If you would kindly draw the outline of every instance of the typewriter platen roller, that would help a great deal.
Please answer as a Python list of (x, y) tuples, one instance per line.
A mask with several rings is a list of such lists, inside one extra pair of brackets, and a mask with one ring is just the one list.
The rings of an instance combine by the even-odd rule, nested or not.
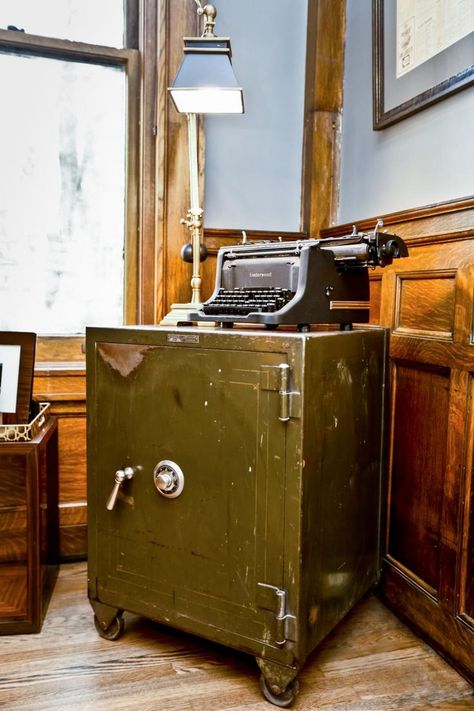
[(338, 323), (344, 328), (350, 328), (353, 322), (362, 323), (369, 321), (369, 287), (368, 268), (383, 267), (392, 263), (393, 259), (408, 256), (408, 250), (402, 239), (394, 234), (378, 231), (377, 227), (372, 233), (360, 233), (355, 230), (349, 235), (337, 238), (310, 239), (287, 242), (256, 242), (221, 248), (218, 253), (215, 290), (209, 300), (193, 316), (193, 320), (214, 322), (230, 327), (237, 322), (263, 324), (268, 328), (275, 328), (279, 325), (295, 325), (301, 330), (307, 330), (311, 324)]

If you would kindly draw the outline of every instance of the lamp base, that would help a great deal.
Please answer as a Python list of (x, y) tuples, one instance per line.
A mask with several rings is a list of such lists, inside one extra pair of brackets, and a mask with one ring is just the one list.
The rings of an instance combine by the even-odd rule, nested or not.
[(171, 311), (160, 321), (160, 325), (169, 326), (186, 325), (191, 323), (195, 320), (191, 317), (201, 310), (202, 304), (185, 303), (187, 304), (176, 303), (171, 305)]

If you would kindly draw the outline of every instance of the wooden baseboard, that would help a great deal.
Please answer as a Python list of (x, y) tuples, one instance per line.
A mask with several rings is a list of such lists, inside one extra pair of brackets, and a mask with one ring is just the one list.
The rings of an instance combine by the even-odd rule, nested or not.
[(474, 642), (474, 630), (470, 629), (468, 625), (459, 618), (455, 617), (438, 602), (433, 600), (430, 596), (423, 594), (418, 587), (411, 583), (409, 579), (398, 571), (392, 565), (385, 563), (383, 576), (377, 590), (378, 597), (421, 638), (431, 646), (452, 666), (474, 686), (474, 660), (473, 656)]

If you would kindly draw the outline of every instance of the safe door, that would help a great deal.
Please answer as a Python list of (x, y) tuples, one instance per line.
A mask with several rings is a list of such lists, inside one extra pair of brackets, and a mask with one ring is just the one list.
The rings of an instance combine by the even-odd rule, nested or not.
[(95, 344), (95, 373), (89, 400), (89, 506), (90, 510), (89, 595), (93, 605), (129, 610), (234, 647), (284, 663), (291, 659), (271, 621), (278, 611), (264, 601), (284, 586), (284, 511), (286, 483), (286, 423), (279, 420), (279, 390), (266, 389), (262, 374), (268, 366), (278, 367), (287, 362), (284, 354), (221, 350), (187, 346), (158, 346), (101, 342)]

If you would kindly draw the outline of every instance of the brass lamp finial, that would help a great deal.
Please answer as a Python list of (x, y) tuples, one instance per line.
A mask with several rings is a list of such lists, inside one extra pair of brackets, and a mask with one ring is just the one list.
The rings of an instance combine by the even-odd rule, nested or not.
[(198, 15), (204, 15), (204, 24), (202, 37), (215, 37), (214, 29), (215, 25), (215, 20), (217, 13), (216, 7), (211, 4), (207, 4), (203, 7), (200, 0), (195, 0), (198, 7), (197, 11)]

